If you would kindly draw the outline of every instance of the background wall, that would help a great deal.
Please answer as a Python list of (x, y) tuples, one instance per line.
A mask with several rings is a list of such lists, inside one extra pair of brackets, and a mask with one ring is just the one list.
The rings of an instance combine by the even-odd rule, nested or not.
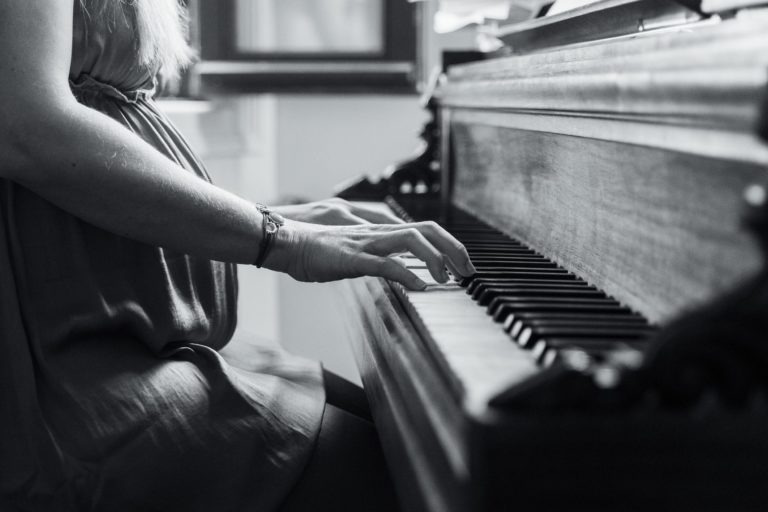
[[(283, 196), (299, 195), (311, 200), (330, 197), (334, 185), (364, 173), (375, 175), (394, 162), (409, 157), (417, 145), (418, 134), (425, 119), (415, 96), (277, 96), (276, 137), (277, 192)], [(280, 341), (288, 350), (322, 360), (326, 367), (357, 381), (357, 373), (345, 336), (340, 306), (334, 285), (322, 285), (298, 283), (281, 275), (278, 281), (278, 305)]]
[[(277, 198), (298, 197), (313, 200), (331, 196), (334, 185), (364, 173), (375, 175), (391, 163), (409, 157), (415, 148), (424, 118), (416, 96), (326, 95), (261, 95), (218, 98), (211, 101), (204, 112), (190, 110), (182, 106), (166, 107), (177, 126), (190, 140), (218, 185), (252, 201), (274, 203)], [(321, 360), (326, 367), (353, 380), (360, 381), (345, 338), (340, 306), (334, 285), (296, 283), (289, 277), (245, 266), (240, 266), (240, 284), (239, 323), (235, 343), (258, 343), (264, 345), (281, 345), (292, 352)]]

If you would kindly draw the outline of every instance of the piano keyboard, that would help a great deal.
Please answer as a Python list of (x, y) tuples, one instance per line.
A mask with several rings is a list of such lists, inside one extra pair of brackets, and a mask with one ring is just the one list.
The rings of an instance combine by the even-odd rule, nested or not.
[[(516, 350), (507, 357), (501, 357), (499, 362), (505, 365), (508, 378), (502, 396), (488, 397), (487, 390), (479, 390), (478, 401), (500, 405), (516, 396), (513, 389), (543, 370), (552, 368), (582, 371), (596, 368), (601, 371), (592, 372), (600, 386), (608, 387), (616, 383), (618, 367), (639, 367), (644, 347), (655, 329), (644, 317), (527, 246), (459, 209), (453, 208), (441, 225), (464, 244), (478, 272), (474, 276), (443, 284), (435, 282), (421, 262), (413, 258), (406, 259), (406, 265), (428, 283), (427, 292), (411, 292), (399, 287), (401, 301), (424, 334), (437, 339), (437, 347), (451, 346), (448, 355), (459, 353), (454, 348), (461, 343), (488, 343), (498, 350), (500, 338)], [(389, 206), (406, 221), (414, 222), (440, 219), (436, 202), (418, 197), (414, 199), (388, 200)], [(489, 368), (487, 359), (477, 371), (500, 372), (505, 370)], [(500, 382), (490, 379), (489, 386), (498, 387)], [(488, 315), (477, 315), (483, 308)], [(473, 318), (467, 328), (467, 317)], [(456, 294), (462, 287), (466, 293)], [(468, 308), (476, 310), (470, 314)]]

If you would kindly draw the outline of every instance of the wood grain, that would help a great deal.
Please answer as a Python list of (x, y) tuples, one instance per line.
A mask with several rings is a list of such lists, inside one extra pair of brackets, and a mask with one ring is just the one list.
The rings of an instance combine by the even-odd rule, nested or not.
[(663, 321), (716, 295), (757, 268), (759, 260), (756, 249), (740, 225), (742, 191), (749, 183), (766, 181), (766, 171), (762, 167), (613, 142), (488, 126), (454, 124), (455, 167), (454, 202), (484, 218), (487, 222), (519, 238), (546, 255), (655, 321)]
[(483, 61), (451, 68), (448, 81), (438, 92), (442, 106), (453, 108), (495, 109), (501, 111), (535, 111), (541, 113), (575, 113), (588, 117), (623, 116), (675, 124), (720, 127), (743, 132), (753, 132), (768, 72), (768, 15), (764, 14), (678, 32), (650, 33), (641, 37), (561, 49), (529, 55)]

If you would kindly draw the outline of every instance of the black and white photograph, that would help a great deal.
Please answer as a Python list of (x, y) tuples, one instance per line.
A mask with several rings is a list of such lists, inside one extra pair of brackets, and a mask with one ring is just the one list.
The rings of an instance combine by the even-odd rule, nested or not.
[(0, 512), (768, 512), (768, 0), (0, 0)]

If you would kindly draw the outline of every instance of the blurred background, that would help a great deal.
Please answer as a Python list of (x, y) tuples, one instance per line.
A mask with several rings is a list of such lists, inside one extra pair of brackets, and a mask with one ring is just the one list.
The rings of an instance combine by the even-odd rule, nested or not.
[[(439, 35), (435, 30), (435, 16), (441, 6), (437, 1), (411, 2), (404, 0), (189, 0), (188, 5), (192, 19), (191, 37), (201, 60), (167, 90), (163, 107), (196, 149), (217, 184), (249, 200), (272, 204), (292, 199), (313, 200), (330, 197), (336, 184), (364, 174), (377, 175), (391, 164), (409, 158), (417, 146), (418, 136), (426, 117), (418, 98), (432, 70), (440, 65), (440, 53), (446, 49), (476, 49), (477, 31), (465, 27), (471, 20), (442, 13), (442, 22), (451, 26)], [(292, 352), (321, 360), (327, 368), (359, 382), (344, 330), (343, 314), (334, 285), (301, 284), (281, 275), (242, 266), (237, 342), (280, 345)], [(483, 9), (499, 10), (499, 1), (478, 2)]]

